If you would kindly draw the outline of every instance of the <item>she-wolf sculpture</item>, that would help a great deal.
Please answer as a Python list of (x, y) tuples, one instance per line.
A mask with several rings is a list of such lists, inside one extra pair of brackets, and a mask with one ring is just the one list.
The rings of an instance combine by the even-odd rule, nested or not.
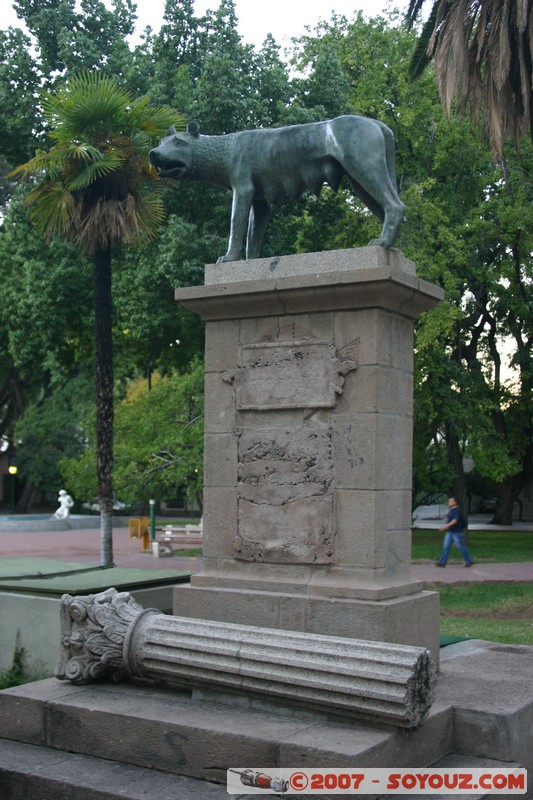
[(258, 258), (273, 204), (285, 198), (297, 198), (307, 190), (319, 195), (325, 182), (336, 192), (345, 174), (353, 191), (383, 223), (381, 235), (370, 242), (388, 248), (396, 241), (404, 216), (405, 208), (398, 195), (396, 184), (395, 145), (392, 131), (380, 121), (355, 115), (345, 115), (332, 120), (270, 129), (250, 130), (215, 136), (201, 135), (196, 121), (189, 123), (186, 134), (171, 129), (157, 147), (150, 152), (150, 159), (162, 178), (203, 180), (229, 188), (233, 191), (230, 234), (227, 253), (219, 258), (219, 262), (241, 260), (246, 236), (246, 259)]

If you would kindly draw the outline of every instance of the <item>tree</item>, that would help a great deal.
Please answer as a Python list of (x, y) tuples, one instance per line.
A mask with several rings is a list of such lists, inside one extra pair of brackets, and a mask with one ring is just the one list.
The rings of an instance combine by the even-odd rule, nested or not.
[[(22, 441), (18, 424), (28, 413), (38, 423), (38, 435), (44, 442), (48, 435), (54, 439), (57, 426), (49, 409), (54, 393), (84, 375), (93, 373), (92, 364), (94, 343), (90, 272), (80, 272), (80, 258), (73, 246), (56, 239), (43, 248), (43, 240), (29, 220), (24, 198), (27, 186), (17, 188), (6, 209), (0, 232), (0, 282), (3, 288), (3, 301), (0, 305), (0, 346), (2, 353), (0, 364), (0, 437), (19, 450), (26, 449), (24, 464), (29, 466), (37, 456), (27, 444), (28, 435), (34, 437), (34, 426), (25, 426)], [(45, 475), (32, 467), (28, 470), (20, 463), (19, 477), (23, 485), (17, 504), (17, 511), (25, 511), (32, 494), (28, 481), (31, 476), (33, 487), (44, 490), (50, 487)], [(65, 425), (62, 438), (65, 448), (76, 448), (76, 441), (66, 442), (73, 427)], [(89, 313), (80, 313), (80, 308), (89, 308)], [(39, 409), (40, 405), (47, 405), (48, 409)]]
[[(430, 71), (419, 77), (415, 93), (407, 73), (416, 35), (379, 18), (365, 21), (360, 14), (352, 23), (322, 24), (317, 36), (303, 38), (296, 61), (307, 69), (318, 64), (321, 49), (335, 50), (345, 78), (345, 97), (352, 111), (381, 119), (393, 128), (396, 137), (398, 183), (408, 210), (400, 241), (402, 251), (416, 263), (419, 276), (443, 287), (447, 300), (419, 321), (416, 332), (415, 385), (415, 490), (427, 493), (448, 491), (456, 495), (466, 509), (467, 481), (463, 464), (465, 456), (473, 456), (481, 474), (498, 484), (498, 509), (494, 518), (510, 525), (512, 504), (531, 471), (531, 296), (533, 261), (527, 216), (532, 200), (531, 145), (523, 141), (521, 157), (512, 152), (501, 164), (494, 163), (476, 128), (456, 116), (445, 119)], [(289, 234), (290, 242), (306, 249), (364, 244), (358, 237), (370, 220), (323, 193), (319, 203), (309, 203)], [(298, 82), (297, 101), (303, 106), (318, 95), (312, 83), (320, 76), (314, 69)], [(499, 366), (509, 345), (519, 378), (512, 386), (504, 386)]]
[(19, 17), (23, 19), (36, 44), (43, 73), (48, 81), (66, 70), (103, 69), (117, 75), (130, 55), (126, 37), (134, 31), (135, 7), (132, 0), (113, 0), (112, 10), (99, 0), (83, 0), (79, 5), (72, 0), (14, 0), (13, 6)]
[[(150, 389), (146, 379), (137, 379), (130, 382), (126, 396), (115, 408), (115, 469), (114, 480), (117, 496), (123, 501), (137, 502), (151, 498), (173, 497), (185, 486), (190, 500), (201, 502), (201, 493), (203, 470), (203, 392), (204, 374), (203, 363), (195, 360), (188, 371), (171, 373), (165, 377), (155, 372)], [(65, 458), (61, 465), (63, 475), (78, 497), (90, 501), (94, 495), (94, 477), (95, 449), (92, 433), (88, 430), (90, 442), (81, 458)]]
[(73, 242), (92, 263), (95, 343), (96, 440), (98, 495), (101, 517), (101, 559), (103, 567), (112, 565), (113, 447), (113, 351), (112, 328), (112, 275), (111, 268), (113, 248), (121, 244), (151, 239), (163, 220), (164, 212), (159, 182), (148, 160), (149, 145), (173, 124), (182, 122), (177, 113), (165, 107), (152, 107), (147, 98), (136, 101), (112, 79), (99, 73), (85, 73), (73, 78), (56, 92), (47, 94), (43, 103), (53, 145), (49, 151), (38, 151), (35, 157), (15, 170), (16, 174), (36, 178), (36, 184), (25, 199), (31, 207), (30, 215), (38, 230), (49, 239), (57, 235)]
[[(456, 96), (458, 112), (463, 113), (469, 103), (472, 117), (475, 122), (483, 107), (483, 131), (490, 140), (494, 159), (502, 159), (505, 138), (513, 136), (517, 146), (528, 128), (533, 136), (532, 118), (533, 0), (477, 0), (473, 3), (462, 0), (432, 0), (431, 13), (420, 34), (410, 67), (412, 77), (419, 76), (430, 60), (434, 60), (436, 80), (445, 114), (450, 115), (453, 98)], [(406, 15), (408, 24), (412, 26), (417, 18), (425, 0), (411, 0)]]
[(80, 422), (86, 415), (91, 396), (94, 390), (92, 376), (85, 371), (76, 378), (61, 382), (57, 387), (52, 387), (41, 402), (30, 405), (25, 414), (20, 417), (16, 425), (17, 453), (20, 471), (30, 486), (37, 487), (49, 496), (56, 495), (63, 482), (58, 463), (65, 457), (78, 458), (84, 451), (84, 432)]
[[(0, 31), (0, 101), (2, 112), (0, 119), (0, 152), (8, 164), (13, 165), (29, 157), (36, 145), (36, 131), (41, 128), (40, 112), (37, 101), (41, 76), (37, 65), (31, 55), (31, 43), (28, 37), (19, 30), (11, 28), (6, 31)], [(2, 166), (2, 175), (9, 171)]]

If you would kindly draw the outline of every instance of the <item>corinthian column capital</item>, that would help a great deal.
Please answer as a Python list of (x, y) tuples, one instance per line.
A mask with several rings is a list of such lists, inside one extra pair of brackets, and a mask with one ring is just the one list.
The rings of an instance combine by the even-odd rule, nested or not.
[(127, 670), (124, 655), (124, 644), (136, 621), (147, 612), (128, 594), (112, 588), (97, 594), (73, 597), (67, 594), (63, 595), (61, 605), (61, 651), (56, 671), (56, 677), (80, 684), (105, 675), (117, 680), (126, 676)]

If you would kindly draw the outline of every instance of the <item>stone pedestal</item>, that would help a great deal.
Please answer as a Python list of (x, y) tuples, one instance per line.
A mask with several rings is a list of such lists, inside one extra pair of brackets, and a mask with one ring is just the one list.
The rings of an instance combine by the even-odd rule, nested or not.
[(187, 589), (174, 592), (175, 615), (427, 647), (438, 661), (438, 594), (422, 591), (410, 568), (413, 320), (442, 299), (442, 290), (416, 278), (415, 267), (397, 250), (366, 248), (206, 266), (205, 286), (177, 290), (176, 299), (206, 320), (206, 407), (204, 513), (204, 567)]

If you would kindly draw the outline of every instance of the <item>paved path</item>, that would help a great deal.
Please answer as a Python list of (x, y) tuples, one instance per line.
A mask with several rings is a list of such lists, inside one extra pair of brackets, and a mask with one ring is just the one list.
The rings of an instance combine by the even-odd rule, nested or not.
[(462, 563), (449, 562), (445, 568), (436, 567), (432, 561), (428, 564), (416, 564), (412, 566), (413, 577), (421, 581), (427, 586), (436, 586), (460, 583), (481, 582), (533, 582), (533, 562), (507, 563), (474, 563), (473, 567), (466, 569)]
[[(57, 531), (0, 531), (0, 559), (17, 557), (46, 558), (89, 565), (100, 565), (100, 534), (97, 528)], [(434, 562), (413, 565), (413, 577), (429, 585), (451, 584), (463, 582), (495, 581), (512, 582), (533, 582), (533, 563), (489, 563), (475, 564), (471, 569), (465, 569), (462, 563), (451, 560), (445, 569), (435, 567)], [(199, 557), (188, 557), (156, 558), (151, 553), (141, 553), (141, 540), (129, 538), (127, 527), (113, 528), (114, 561), (116, 566), (121, 567), (161, 570), (186, 570), (199, 571), (203, 560)]]
[[(26, 557), (35, 559), (40, 558), (79, 563), (85, 565), (100, 565), (100, 531), (94, 528), (84, 529), (53, 531), (15, 531), (0, 531), (0, 564), (2, 558)], [(197, 557), (177, 557), (155, 558), (151, 552), (145, 553), (141, 552), (141, 541), (137, 539), (130, 539), (127, 527), (113, 528), (113, 548), (114, 562), (117, 567), (136, 568), (159, 570), (186, 570), (199, 571), (203, 559)]]

